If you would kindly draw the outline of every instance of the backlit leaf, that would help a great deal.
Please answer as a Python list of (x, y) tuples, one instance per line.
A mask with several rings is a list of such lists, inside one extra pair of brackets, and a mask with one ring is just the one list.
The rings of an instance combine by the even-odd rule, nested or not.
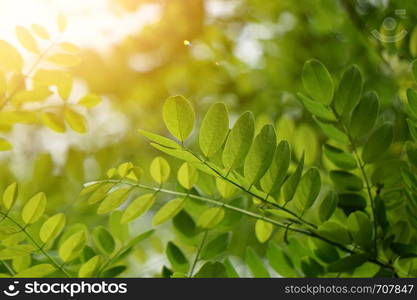
[(78, 257), (83, 250), (86, 242), (86, 235), (85, 231), (80, 231), (73, 234), (64, 241), (59, 248), (59, 255), (61, 259), (65, 262), (68, 262)]
[(158, 211), (154, 216), (153, 221), (153, 225), (155, 226), (163, 223), (176, 216), (182, 209), (184, 205), (185, 201), (185, 199), (181, 198), (177, 198), (172, 200), (171, 200), (164, 205)]
[(131, 187), (124, 187), (119, 189), (108, 194), (100, 204), (97, 210), (98, 215), (99, 214), (105, 214), (110, 212), (116, 209), (126, 201), (128, 197), (131, 190)]
[(17, 198), (18, 194), (18, 186), (16, 182), (15, 182), (11, 184), (4, 190), (2, 198), (2, 203), (3, 205), (7, 211), (11, 209), (15, 202)]
[(248, 182), (251, 185), (257, 182), (265, 173), (268, 169), (272, 161), (276, 146), (276, 138), (275, 131), (272, 125), (265, 125), (255, 139), (246, 158), (244, 166), (244, 172), (245, 178)]
[(70, 108), (66, 108), (64, 111), (64, 116), (65, 120), (70, 127), (75, 131), (82, 134), (87, 132), (87, 122), (84, 116)]
[(242, 115), (238, 119), (232, 129), (226, 141), (222, 157), (225, 168), (229, 170), (238, 167), (242, 165), (251, 145), (253, 140), (255, 127), (254, 120), (252, 113), (247, 112)]
[(65, 215), (62, 213), (58, 213), (51, 217), (46, 220), (41, 227), (39, 235), (41, 240), (45, 243), (50, 241), (56, 238), (62, 231), (65, 225), (66, 221)]
[(177, 175), (178, 181), (182, 187), (189, 190), (190, 189), (197, 183), (198, 177), (198, 173), (197, 169), (190, 165), (190, 164), (186, 162), (181, 165), (181, 166), (178, 171), (178, 177)]
[(152, 177), (157, 183), (161, 184), (165, 182), (168, 178), (170, 173), (170, 167), (168, 163), (164, 158), (160, 157), (156, 157), (152, 162), (150, 168), (150, 172)]
[(167, 128), (173, 136), (182, 142), (184, 142), (190, 134), (192, 132), (195, 120), (195, 115), (194, 110), (189, 101), (185, 98), (181, 96), (172, 96), (167, 99), (164, 104), (163, 109), (163, 119)]
[(223, 219), (225, 215), (224, 209), (220, 207), (214, 207), (206, 210), (202, 213), (198, 219), (197, 224), (198, 226), (202, 228), (209, 229), (213, 228), (220, 223)]
[(214, 103), (210, 108), (204, 118), (201, 125), (199, 136), (199, 142), (200, 148), (205, 156), (209, 158), (213, 156), (221, 147), (228, 133), (229, 129), (229, 122), (228, 113), (226, 107), (223, 103)]
[(129, 204), (129, 205), (124, 212), (121, 219), (121, 224), (125, 224), (137, 218), (150, 209), (154, 203), (156, 198), (155, 194), (146, 194), (138, 197)]
[(40, 219), (44, 212), (46, 207), (47, 201), (46, 197), (44, 193), (38, 193), (29, 200), (24, 206), (22, 212), (22, 220), (23, 220), (25, 224), (30, 224), (34, 223), (38, 220)]
[(259, 242), (262, 243), (266, 242), (269, 238), (271, 235), (273, 231), (273, 226), (271, 223), (261, 220), (257, 220), (255, 224), (255, 230), (256, 236)]

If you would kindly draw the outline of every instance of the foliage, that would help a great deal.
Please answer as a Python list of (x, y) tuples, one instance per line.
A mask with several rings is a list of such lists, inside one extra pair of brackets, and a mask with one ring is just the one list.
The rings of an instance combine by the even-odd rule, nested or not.
[[(389, 34), (378, 27), (387, 8), (365, 1), (305, 1), (304, 6), (291, 0), (276, 2), (250, 0), (241, 2), (252, 10), (254, 20), (249, 20), (241, 6), (229, 17), (196, 27), (200, 15), (194, 14), (188, 19), (177, 16), (181, 1), (170, 1), (165, 12), (165, 20), (146, 28), (144, 35), (123, 41), (107, 60), (93, 59), (99, 56), (59, 38), (67, 26), (65, 16), (58, 16), (57, 35), (38, 24), (16, 28), (17, 41), (35, 59), (33, 64), (10, 42), (0, 41), (0, 149), (6, 153), (17, 152), (8, 135), (22, 124), (34, 132), (43, 128), (62, 134), (87, 134), (78, 144), (94, 139), (89, 129), (103, 125), (91, 123), (102, 104), (102, 93), (130, 122), (129, 133), (107, 146), (69, 149), (63, 165), (56, 167), (49, 154), (36, 157), (31, 177), (16, 180), (8, 165), (1, 166), (4, 186), (0, 212), (0, 277), (110, 277), (125, 276), (188, 277), (417, 277), (416, 257), (417, 171), (417, 62), (409, 63), (416, 54), (416, 30), (408, 18), (401, 21), (411, 34), (407, 39), (393, 44), (369, 39), (363, 32), (365, 25), (378, 29), (379, 34)], [(256, 41), (264, 46), (263, 56), (256, 66), (247, 66), (232, 54), (241, 37), (233, 36), (234, 31), (250, 31), (247, 26), (267, 26), (289, 13), (298, 23), (290, 30)], [(129, 70), (123, 60), (142, 48), (161, 57), (159, 68), (140, 75)], [(158, 44), (153, 41), (154, 33), (166, 32), (174, 18), (179, 29)], [(405, 6), (412, 17), (416, 13), (412, 3), (389, 1), (388, 7), (394, 9)], [(87, 82), (89, 90), (81, 94), (73, 88), (80, 77)], [(194, 36), (199, 49), (177, 49)], [(195, 56), (204, 46), (214, 50), (210, 59)], [(145, 268), (155, 255), (160, 259), (150, 272)], [(204, 1), (195, 1), (194, 12)]]

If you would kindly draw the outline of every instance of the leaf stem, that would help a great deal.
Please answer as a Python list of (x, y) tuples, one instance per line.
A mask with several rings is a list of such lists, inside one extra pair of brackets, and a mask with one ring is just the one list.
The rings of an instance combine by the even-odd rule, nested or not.
[(206, 166), (209, 168), (219, 176), (223, 179), (235, 186), (249, 195), (256, 198), (266, 204), (269, 205), (286, 212), (294, 217), (298, 220), (305, 224), (306, 224), (315, 229), (317, 229), (316, 225), (307, 221), (290, 210), (282, 206), (272, 202), (268, 201), (267, 198), (264, 198), (250, 191), (250, 189), (252, 185), (247, 189), (222, 174), (220, 172), (204, 161), (196, 154), (192, 151), (186, 148), (183, 150), (187, 151), (195, 157)]
[[(142, 189), (152, 191), (159, 191), (163, 193), (180, 197), (184, 197), (188, 196), (190, 198), (208, 203), (234, 211), (258, 220), (262, 220), (271, 224), (279, 228), (309, 236), (314, 238), (319, 239), (338, 248), (346, 253), (355, 254), (356, 252), (336, 242), (334, 242), (322, 236), (311, 230), (307, 230), (303, 229), (290, 227), (286, 224), (283, 224), (276, 220), (232, 205), (209, 198), (201, 196), (174, 191), (145, 185), (137, 183), (129, 182), (123, 182), (123, 184), (130, 185)], [(368, 258), (368, 261), (375, 264), (390, 270), (395, 274), (395, 269), (390, 265), (386, 263), (375, 258)], [(118, 183), (118, 180), (107, 179), (105, 180), (93, 181), (92, 183), (104, 182), (113, 183)]]
[(194, 259), (193, 264), (189, 273), (189, 278), (192, 278), (194, 271), (195, 268), (199, 260), (200, 256), (200, 254), (204, 245), (208, 234), (208, 230), (207, 229), (204, 233), (203, 237), (198, 248), (196, 255)]
[(26, 228), (21, 225), (16, 221), (8, 215), (2, 212), (0, 212), (1, 216), (2, 215), (9, 220), (20, 229), (35, 246), (52, 264), (59, 269), (64, 273), (66, 277), (70, 278), (72, 276), (60, 265), (59, 265), (57, 261), (44, 250), (32, 236), (26, 229)]

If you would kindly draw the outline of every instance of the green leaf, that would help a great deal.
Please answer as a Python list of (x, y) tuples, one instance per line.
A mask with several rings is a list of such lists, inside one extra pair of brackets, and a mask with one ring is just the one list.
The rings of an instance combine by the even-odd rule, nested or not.
[(337, 113), (345, 119), (349, 119), (350, 114), (355, 107), (359, 102), (362, 89), (362, 77), (360, 72), (357, 66), (352, 65), (345, 71), (339, 84), (335, 97), (334, 105)]
[(301, 264), (300, 266), (306, 278), (312, 278), (317, 277), (324, 272), (324, 268), (314, 259), (310, 257), (302, 257), (301, 260)]
[(188, 190), (192, 189), (195, 184), (197, 183), (198, 179), (198, 173), (197, 169), (192, 166), (188, 163), (184, 162), (179, 169), (177, 177), (179, 182), (181, 186)]
[(227, 278), (228, 276), (226, 268), (222, 263), (218, 262), (206, 262), (195, 275), (194, 277), (197, 278)]
[(173, 242), (169, 241), (167, 245), (166, 254), (171, 264), (173, 269), (177, 272), (180, 272), (185, 273), (188, 271), (189, 267), (189, 263), (187, 259), (183, 253), (178, 246), (176, 246)]
[(86, 235), (85, 231), (80, 231), (73, 234), (63, 242), (59, 248), (59, 255), (61, 259), (65, 262), (68, 262), (76, 258), (80, 255), (84, 248), (86, 241)]
[(93, 229), (92, 236), (93, 240), (96, 247), (101, 253), (109, 255), (113, 253), (115, 249), (116, 244), (114, 239), (112, 235), (106, 228), (102, 226), (99, 226)]
[(275, 131), (272, 125), (265, 125), (261, 130), (261, 132), (257, 135), (247, 156), (244, 165), (244, 171), (245, 179), (248, 181), (249, 185), (253, 185), (255, 183), (265, 174), (269, 167), (272, 161), (276, 146), (276, 138)]
[(36, 54), (38, 54), (39, 50), (38, 46), (35, 39), (32, 34), (29, 30), (21, 26), (16, 26), (16, 35), (18, 40), (23, 47), (27, 50)]
[(11, 245), (13, 246), (8, 246), (7, 248), (0, 250), (0, 259), (3, 260), (7, 260), (22, 256), (26, 256), (34, 252), (35, 248), (31, 245)]
[(254, 277), (257, 278), (269, 278), (270, 276), (269, 272), (268, 272), (260, 258), (251, 247), (246, 248), (245, 257), (245, 261)]
[(170, 173), (170, 167), (168, 163), (164, 158), (160, 157), (156, 157), (152, 162), (150, 168), (150, 172), (152, 177), (157, 183), (161, 184), (165, 182), (168, 178)]
[(91, 93), (82, 97), (78, 102), (79, 105), (89, 108), (91, 108), (101, 103), (101, 99), (98, 95)]
[(300, 277), (290, 258), (284, 251), (283, 249), (278, 246), (275, 242), (271, 241), (268, 246), (267, 252), (267, 256), (270, 266), (279, 274), (284, 277)]
[(315, 256), (316, 257), (321, 261), (325, 263), (330, 263), (335, 261), (339, 259), (340, 257), (336, 247), (330, 244), (319, 239), (313, 238), (309, 238), (310, 247)]
[(226, 106), (222, 103), (214, 103), (210, 108), (204, 118), (201, 125), (199, 136), (199, 142), (200, 148), (203, 153), (205, 157), (210, 158), (220, 149), (224, 142), (227, 136), (229, 129), (229, 121), (228, 114)]
[(156, 196), (154, 193), (150, 194), (141, 195), (131, 202), (124, 212), (121, 219), (121, 224), (125, 224), (137, 218), (150, 209), (154, 203), (156, 198)]
[(163, 136), (159, 135), (143, 130), (139, 129), (138, 132), (143, 135), (150, 140), (155, 143), (162, 146), (174, 149), (176, 149), (180, 148), (180, 145), (179, 145), (174, 141)]
[(25, 205), (23, 208), (22, 213), (22, 220), (23, 220), (25, 224), (32, 224), (39, 220), (43, 214), (45, 210), (47, 201), (45, 194), (41, 192), (32, 197)]
[(283, 140), (279, 143), (277, 148), (275, 152), (274, 158), (270, 167), (264, 177), (261, 179), (260, 184), (263, 190), (268, 193), (272, 195), (276, 196), (280, 190), (283, 183), (286, 177), (290, 162), (291, 158), (291, 154), (290, 149), (288, 142)]
[(302, 211), (309, 209), (314, 203), (320, 192), (321, 188), (321, 177), (319, 172), (317, 168), (310, 168), (302, 177), (300, 181), (300, 186), (297, 192), (297, 198), (300, 202)]
[(332, 191), (329, 191), (326, 196), (325, 196), (321, 202), (318, 210), (318, 214), (320, 222), (324, 222), (328, 220), (333, 214), (335, 211), (337, 207), (338, 201), (338, 197), (336, 193)]
[(417, 257), (417, 247), (415, 244), (409, 245), (411, 244), (397, 243), (391, 243), (390, 247), (393, 252), (398, 255), (402, 257), (402, 258)]
[(368, 216), (364, 212), (360, 211), (355, 211), (349, 215), (347, 222), (349, 231), (355, 243), (363, 249), (368, 251), (372, 249), (373, 241), (373, 230), (371, 222)]
[(94, 277), (97, 272), (101, 266), (103, 262), (103, 260), (101, 256), (100, 255), (96, 255), (88, 260), (87, 262), (82, 265), (79, 271), (78, 276), (80, 278), (85, 278)]
[(364, 197), (358, 194), (350, 193), (341, 193), (343, 194), (339, 194), (339, 200), (338, 205), (344, 209), (345, 211), (349, 211), (349, 212), (357, 210), (362, 210), (366, 207), (367, 203)]
[(195, 236), (196, 232), (196, 225), (194, 221), (190, 215), (183, 210), (181, 212), (176, 215), (173, 219), (173, 224), (175, 229), (179, 232), (185, 236), (189, 238)]
[(226, 269), (228, 279), (229, 278), (238, 278), (240, 277), (230, 260), (231, 259), (226, 258), (224, 262), (224, 265)]
[(349, 139), (345, 133), (344, 133), (333, 125), (322, 122), (315, 118), (316, 123), (318, 124), (320, 128), (326, 136), (334, 140), (343, 144), (347, 144), (349, 143)]
[(171, 134), (179, 140), (179, 141), (184, 142), (193, 130), (195, 119), (195, 114), (193, 108), (188, 100), (182, 96), (173, 96), (168, 98), (164, 104), (163, 109), (163, 119), (167, 128)]
[(153, 220), (153, 225), (156, 226), (163, 223), (176, 216), (183, 208), (185, 203), (185, 199), (181, 198), (178, 198), (171, 200), (168, 202), (158, 210), (158, 212), (154, 215)]
[(298, 96), (302, 102), (304, 106), (309, 112), (317, 117), (326, 121), (333, 122), (337, 120), (334, 114), (331, 110), (321, 103), (313, 101), (307, 96), (301, 93), (297, 93)]
[(334, 221), (327, 221), (318, 227), (318, 231), (317, 229), (318, 234), (334, 242), (344, 245), (350, 244), (351, 240), (347, 231), (343, 226), (338, 223)]
[(346, 190), (359, 191), (363, 189), (363, 183), (362, 179), (355, 175), (351, 173), (344, 171), (332, 170), (334, 171), (330, 171), (329, 175), (331, 179), (335, 184), (338, 189), (342, 190)]
[(198, 226), (202, 228), (209, 229), (213, 228), (217, 225), (223, 220), (225, 213), (223, 208), (219, 207), (213, 207), (206, 210), (202, 213), (198, 219), (197, 223), (197, 227)]
[(323, 145), (323, 152), (330, 161), (336, 166), (343, 169), (348, 170), (354, 169), (358, 166), (357, 165), (356, 161), (352, 154), (344, 152), (344, 151), (336, 147), (332, 146), (328, 144), (324, 144), (326, 145)]
[(62, 231), (65, 225), (66, 221), (65, 215), (62, 213), (58, 213), (51, 217), (46, 220), (41, 227), (39, 235), (42, 242), (46, 243), (56, 238)]
[(204, 260), (208, 260), (213, 259), (220, 255), (221, 254), (226, 251), (229, 245), (229, 233), (223, 233), (218, 236), (209, 242), (202, 250), (200, 254), (200, 258)]
[(257, 220), (255, 224), (255, 233), (257, 238), (260, 243), (263, 243), (267, 241), (270, 237), (273, 231), (273, 226), (271, 223), (263, 221), (264, 220)]
[(377, 94), (374, 91), (369, 93), (365, 94), (359, 103), (353, 111), (351, 118), (350, 125), (350, 131), (353, 136), (358, 138), (362, 137), (366, 135), (371, 131), (375, 124), (379, 111), (379, 102)]
[(255, 129), (254, 119), (252, 113), (247, 112), (241, 115), (234, 125), (226, 141), (224, 149), (222, 158), (223, 162), (225, 168), (229, 170), (240, 167), (243, 163), (246, 156), (247, 155), (253, 140)]
[(101, 184), (95, 189), (93, 189), (93, 192), (90, 196), (87, 201), (89, 205), (91, 205), (101, 201), (105, 198), (106, 195), (114, 185), (114, 183), (107, 183), (103, 184), (99, 183)]
[(367, 254), (358, 253), (360, 254), (354, 254), (344, 257), (337, 261), (329, 265), (328, 264), (327, 271), (330, 272), (347, 272), (351, 271), (360, 266), (366, 262), (368, 258)]
[(32, 258), (30, 254), (28, 254), (28, 255), (16, 257), (12, 260), (12, 265), (13, 269), (17, 272), (21, 272), (21, 271), (26, 269), (29, 268), (32, 262)]
[(22, 70), (23, 66), (23, 60), (21, 56), (14, 46), (5, 41), (1, 40), (0, 41), (0, 68), (4, 69), (6, 71), (19, 72)]
[(295, 171), (285, 182), (283, 186), (283, 197), (285, 202), (289, 202), (294, 196), (296, 192), (298, 184), (299, 184), (304, 166), (304, 155), (303, 155)]
[(333, 81), (327, 69), (322, 63), (315, 59), (312, 59), (307, 61), (304, 65), (302, 73), (302, 79), (303, 85), (308, 94), (311, 98), (317, 102), (327, 105), (329, 105), (332, 101), (334, 90), (334, 86)]
[(2, 198), (3, 202), (2, 203), (6, 210), (8, 211), (11, 209), (15, 202), (17, 198), (18, 194), (18, 186), (16, 182), (14, 182), (7, 187), (3, 193), (3, 197)]
[(77, 132), (78, 133), (82, 134), (87, 132), (87, 122), (83, 115), (67, 107), (64, 111), (64, 118), (67, 123), (71, 128), (73, 130)]
[(232, 197), (239, 191), (237, 187), (231, 183), (219, 177), (216, 177), (216, 185), (217, 189), (222, 197), (225, 199), (228, 199)]
[(378, 159), (383, 154), (387, 151), (391, 144), (393, 140), (393, 130), (392, 125), (388, 124), (384, 124), (378, 128), (373, 132), (364, 146), (362, 154), (362, 158), (365, 163), (371, 163)]
[(99, 214), (105, 214), (110, 212), (116, 209), (126, 201), (129, 196), (130, 192), (133, 188), (129, 186), (130, 187), (126, 187), (120, 188), (108, 194), (100, 204), (97, 210), (98, 215)]
[(55, 267), (49, 264), (38, 264), (40, 265), (33, 266), (17, 273), (14, 277), (19, 278), (41, 278), (46, 276), (54, 272), (56, 269)]

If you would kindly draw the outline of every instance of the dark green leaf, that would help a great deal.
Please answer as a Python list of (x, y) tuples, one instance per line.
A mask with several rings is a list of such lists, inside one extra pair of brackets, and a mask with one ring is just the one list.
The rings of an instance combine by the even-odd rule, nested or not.
[(388, 124), (384, 124), (375, 130), (371, 135), (365, 145), (363, 149), (362, 156), (363, 161), (367, 163), (375, 162), (379, 157), (387, 151), (391, 144), (393, 139), (393, 130), (392, 125)]

